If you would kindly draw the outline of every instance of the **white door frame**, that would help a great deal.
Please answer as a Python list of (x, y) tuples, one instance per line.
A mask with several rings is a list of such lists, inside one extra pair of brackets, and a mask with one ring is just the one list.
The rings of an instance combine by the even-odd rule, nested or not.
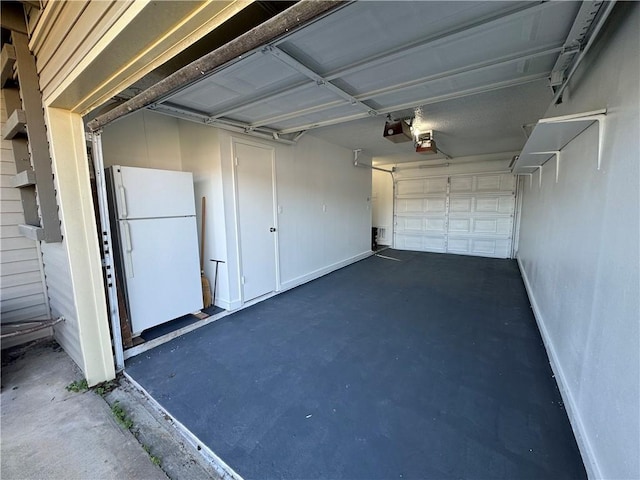
[(272, 208), (273, 224), (276, 229), (274, 237), (275, 287), (275, 292), (281, 291), (280, 271), (279, 248), (279, 229), (277, 211), (278, 202), (277, 198), (275, 156), (275, 146), (268, 144), (254, 141), (243, 138), (231, 136), (232, 151), (233, 193), (235, 222), (236, 244), (238, 255), (237, 269), (238, 279), (238, 289), (242, 306), (246, 303), (242, 282), (243, 270), (239, 203), (238, 173), (237, 170), (238, 164), (237, 160), (236, 145), (241, 144), (258, 148), (262, 148), (270, 151), (271, 157), (271, 172), (273, 203)]

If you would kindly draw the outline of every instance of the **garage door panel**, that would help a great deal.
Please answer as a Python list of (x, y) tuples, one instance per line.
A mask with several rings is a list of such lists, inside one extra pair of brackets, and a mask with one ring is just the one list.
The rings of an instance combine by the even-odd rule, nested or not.
[(416, 233), (435, 232), (444, 234), (446, 229), (446, 222), (444, 218), (434, 217), (436, 218), (424, 217), (405, 217), (398, 217), (396, 223), (396, 231), (399, 233)]
[(461, 176), (459, 177), (451, 177), (451, 185), (450, 190), (453, 194), (453, 192), (468, 192), (470, 193), (474, 191), (474, 176)]
[(397, 213), (401, 214), (404, 213), (419, 213), (423, 212), (423, 206), (424, 200), (419, 198), (415, 199), (397, 199)]
[(497, 218), (482, 218), (460, 217), (451, 217), (449, 220), (449, 227), (448, 232), (451, 234), (455, 233), (503, 235), (509, 236), (511, 234), (513, 222), (511, 218), (507, 217)]
[(426, 198), (425, 201), (425, 212), (432, 214), (438, 213), (445, 214), (446, 210), (446, 198)]
[(456, 197), (458, 198), (452, 196), (450, 200), (450, 212), (455, 213), (472, 213), (474, 205), (474, 198), (470, 197)]
[(396, 203), (396, 210), (398, 214), (417, 214), (421, 215), (425, 214), (440, 214), (444, 215), (446, 211), (446, 198), (422, 198), (420, 199), (398, 199)]
[(447, 253), (463, 254), (466, 255), (491, 257), (498, 258), (507, 258), (509, 255), (511, 244), (510, 239), (473, 238), (469, 237), (460, 237), (450, 236), (448, 240)]
[(451, 177), (450, 190), (451, 194), (462, 194), (467, 193), (471, 194), (480, 192), (487, 193), (497, 193), (502, 192), (511, 194), (515, 187), (515, 179), (513, 175), (509, 174), (486, 174), (484, 175), (464, 175)]
[(447, 190), (447, 177), (434, 177), (432, 178), (401, 180), (397, 182), (397, 194), (400, 198), (405, 195), (418, 195), (441, 194), (446, 194)]
[(514, 197), (510, 195), (511, 196), (485, 196), (476, 198), (475, 212), (484, 213), (507, 214), (513, 214), (515, 208)]
[[(396, 198), (395, 247), (401, 249), (506, 258), (511, 255), (512, 235), (515, 207), (515, 176), (508, 174), (482, 174), (480, 175), (464, 175), (426, 179), (411, 179), (399, 180), (396, 186)], [(410, 197), (403, 199), (401, 192)]]
[(444, 235), (414, 235), (396, 234), (396, 248), (403, 250), (425, 251), (429, 252), (444, 253), (446, 252), (446, 243)]
[(466, 233), (470, 233), (472, 230), (472, 223), (471, 219), (467, 218), (451, 218), (449, 221), (449, 232)]
[(484, 234), (510, 235), (512, 228), (512, 218), (476, 218), (473, 222), (473, 233)]

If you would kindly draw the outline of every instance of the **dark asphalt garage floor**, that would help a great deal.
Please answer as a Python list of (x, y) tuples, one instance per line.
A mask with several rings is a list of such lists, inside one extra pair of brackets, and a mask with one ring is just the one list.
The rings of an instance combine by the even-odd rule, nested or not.
[(536, 479), (587, 478), (515, 261), (387, 250), (383, 253), (402, 261), (394, 261), (374, 256), (229, 316), (127, 361), (126, 371), (166, 409), (240, 475), (248, 479), (286, 479), (467, 478)]

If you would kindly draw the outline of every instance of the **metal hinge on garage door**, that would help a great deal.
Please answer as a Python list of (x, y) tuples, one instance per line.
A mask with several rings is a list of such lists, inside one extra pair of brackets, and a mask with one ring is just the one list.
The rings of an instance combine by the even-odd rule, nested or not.
[[(37, 241), (60, 242), (62, 237), (54, 184), (52, 167), (43, 108), (42, 96), (39, 86), (35, 59), (29, 48), (24, 19), (16, 18), (16, 22), (11, 22), (11, 42), (3, 45), (1, 53), (1, 85), (8, 116), (8, 120), (2, 131), (2, 138), (11, 141), (17, 174), (12, 181), (13, 186), (20, 189), (25, 224), (19, 226), (20, 234)], [(5, 12), (3, 6), (3, 16), (12, 12)]]

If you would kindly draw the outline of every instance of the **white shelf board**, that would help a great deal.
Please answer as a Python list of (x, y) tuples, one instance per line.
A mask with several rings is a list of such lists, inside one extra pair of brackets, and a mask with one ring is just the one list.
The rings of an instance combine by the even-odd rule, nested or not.
[[(580, 114), (541, 119), (535, 127), (514, 166), (514, 173), (519, 174), (530, 173), (536, 168), (548, 161), (574, 139), (594, 123), (598, 121), (603, 122), (606, 109)], [(602, 142), (601, 127), (596, 134), (600, 137), (598, 142)]]

